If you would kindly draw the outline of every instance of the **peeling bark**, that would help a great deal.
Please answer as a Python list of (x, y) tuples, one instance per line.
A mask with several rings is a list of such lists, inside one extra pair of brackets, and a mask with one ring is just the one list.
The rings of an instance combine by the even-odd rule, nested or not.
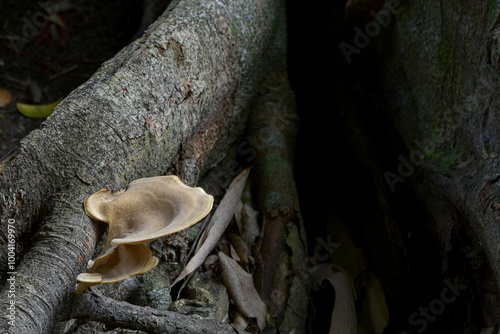
[(258, 202), (258, 209), (261, 213), (263, 222), (261, 238), (259, 244), (263, 264), (261, 294), (271, 314), (277, 314), (279, 319), (277, 326), (281, 333), (290, 333), (293, 329), (297, 333), (305, 333), (305, 324), (307, 315), (308, 281), (305, 265), (307, 257), (307, 244), (293, 172), (295, 141), (298, 129), (298, 117), (295, 104), (295, 96), (289, 85), (286, 70), (283, 45), (276, 45), (274, 56), (282, 60), (282, 66), (277, 68), (271, 73), (262, 88), (262, 94), (257, 101), (249, 122), (249, 142), (256, 151), (257, 157), (254, 166), (253, 174)]

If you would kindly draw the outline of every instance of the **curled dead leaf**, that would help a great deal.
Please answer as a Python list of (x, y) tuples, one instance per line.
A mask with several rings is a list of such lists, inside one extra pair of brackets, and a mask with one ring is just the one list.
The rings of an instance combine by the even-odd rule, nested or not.
[(372, 332), (375, 334), (382, 334), (389, 323), (389, 313), (384, 292), (381, 284), (373, 272), (368, 271), (363, 275), (362, 284), (366, 291), (366, 299), (363, 304), (363, 313), (365, 317), (369, 318)]
[(219, 260), (221, 264), (223, 275), (223, 281), (239, 312), (247, 318), (256, 318), (258, 325), (261, 330), (265, 328), (267, 315), (267, 307), (260, 297), (253, 283), (253, 276), (245, 271), (236, 261), (227, 256), (222, 252), (218, 252)]
[(335, 301), (334, 308), (332, 312), (331, 322), (329, 334), (357, 334), (357, 322), (352, 280), (344, 269), (334, 265), (325, 263), (314, 267), (311, 273), (316, 283), (320, 285), (326, 279), (333, 287), (335, 291)]
[(253, 209), (251, 205), (247, 203), (243, 204), (242, 202), (239, 202), (235, 212), (235, 218), (237, 226), (241, 236), (249, 247), (260, 234), (259, 229), (258, 220), (258, 216), (259, 212)]
[(245, 241), (240, 235), (233, 233), (229, 233), (225, 235), (226, 240), (227, 239), (234, 249), (243, 267), (246, 271), (249, 271), (249, 259), (250, 251)]

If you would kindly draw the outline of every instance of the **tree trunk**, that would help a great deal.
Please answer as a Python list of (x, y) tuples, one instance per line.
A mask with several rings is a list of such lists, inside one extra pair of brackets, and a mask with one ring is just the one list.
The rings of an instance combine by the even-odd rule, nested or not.
[[(437, 239), (421, 248), (438, 247), (443, 278), (451, 282), (457, 280), (467, 287), (470, 301), (463, 298), (458, 301), (464, 308), (454, 315), (468, 320), (471, 325), (483, 322), (493, 326), (500, 321), (500, 191), (499, 154), (500, 146), (499, 87), (499, 58), (498, 54), (500, 6), (494, 1), (458, 2), (430, 2), (414, 0), (405, 2), (388, 1), (381, 8), (378, 1), (371, 1), (371, 8), (351, 17), (363, 17), (358, 21), (343, 22), (337, 28), (339, 64), (343, 71), (355, 78), (356, 100), (361, 96), (372, 104), (356, 102), (359, 113), (367, 120), (378, 118), (378, 122), (364, 121), (374, 143), (370, 164), (378, 166), (377, 179), (384, 179), (385, 189), (379, 192), (384, 201), (397, 202), (408, 193), (405, 187), (409, 184), (434, 221), (428, 227)], [(391, 137), (391, 128), (385, 120), (390, 121), (398, 134)], [(385, 163), (379, 157), (391, 157), (387, 152), (393, 152), (392, 160)], [(454, 329), (460, 332), (460, 325), (455, 322)], [(375, 131), (385, 132), (374, 136)], [(427, 224), (422, 221), (420, 227)]]
[(164, 174), (174, 162), (178, 173), (189, 184), (196, 184), (200, 176), (222, 157), (244, 130), (251, 102), (258, 92), (258, 86), (273, 60), (264, 57), (264, 52), (271, 42), (274, 33), (284, 37), (284, 10), (281, 1), (209, 1), (188, 0), (172, 2), (166, 11), (142, 37), (132, 43), (103, 65), (91, 79), (67, 96), (40, 128), (23, 139), (19, 148), (0, 164), (0, 206), (4, 232), (9, 225), (14, 232), (0, 234), (1, 249), (14, 244), (15, 261), (6, 251), (1, 254), (2, 278), (9, 278), (2, 290), (1, 307), (6, 311), (12, 304), (15, 308), (14, 317), (9, 317), (9, 312), (2, 314), (1, 327), (12, 333), (45, 333), (50, 331), (70, 299), (76, 283), (75, 279), (92, 257), (98, 234), (98, 228), (83, 211), (83, 199), (102, 188), (123, 189), (130, 181), (140, 178)]

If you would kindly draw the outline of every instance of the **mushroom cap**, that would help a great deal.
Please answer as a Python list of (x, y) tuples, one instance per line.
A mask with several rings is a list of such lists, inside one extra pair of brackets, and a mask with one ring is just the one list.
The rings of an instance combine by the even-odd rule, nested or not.
[(140, 272), (137, 274), (143, 274), (153, 269), (158, 265), (159, 261), (159, 259), (153, 256), (153, 257), (149, 265), (147, 266)]
[(92, 286), (100, 284), (102, 281), (102, 276), (99, 274), (86, 273), (82, 273), (77, 276), (77, 279), (79, 282), (76, 287), (74, 293), (78, 294), (82, 292), (89, 287)]
[(79, 282), (92, 283), (98, 284), (102, 282), (103, 279), (102, 275), (94, 273), (82, 273), (77, 276), (77, 279)]
[(130, 183), (127, 189), (111, 194), (107, 189), (103, 189), (87, 198), (84, 204), (86, 213), (92, 218), (110, 224), (104, 252), (113, 245), (124, 244), (135, 244), (146, 243), (157, 239), (165, 235), (175, 233), (196, 223), (209, 213), (213, 204), (213, 197), (209, 195), (201, 188), (193, 188), (186, 185), (176, 176), (170, 175), (139, 179)]
[(113, 247), (113, 251), (109, 252), (104, 256), (95, 261), (89, 273), (83, 273), (76, 276), (79, 283), (75, 291), (77, 293), (83, 292), (87, 287), (99, 284), (114, 283), (125, 279), (134, 275), (143, 274), (152, 269), (159, 263), (158, 259), (152, 255), (152, 253), (148, 246), (140, 244), (138, 245), (130, 245), (126, 244)]

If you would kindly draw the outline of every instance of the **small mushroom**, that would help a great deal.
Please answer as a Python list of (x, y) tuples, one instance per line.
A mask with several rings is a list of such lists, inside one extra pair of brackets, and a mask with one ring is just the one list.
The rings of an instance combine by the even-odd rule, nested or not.
[(90, 270), (90, 273), (83, 273), (78, 275), (76, 279), (80, 282), (76, 288), (75, 293), (82, 293), (87, 287), (99, 284), (112, 283), (120, 281), (134, 275), (142, 274), (154, 268), (158, 263), (158, 259), (152, 255), (152, 253), (148, 246), (140, 244), (141, 245), (122, 245), (116, 246), (115, 251), (112, 252), (103, 260), (95, 262)]
[(98, 274), (86, 273), (82, 273), (77, 276), (77, 280), (79, 281), (75, 290), (75, 294), (78, 294), (82, 292), (87, 288), (91, 286), (97, 285), (101, 283), (103, 279), (102, 275)]
[[(135, 261), (139, 255), (132, 255), (129, 247), (134, 245), (146, 247), (151, 254), (147, 246), (142, 245), (166, 235), (180, 231), (198, 222), (210, 212), (213, 204), (213, 197), (209, 195), (201, 188), (193, 188), (186, 185), (176, 176), (171, 175), (139, 179), (130, 183), (128, 187), (113, 194), (107, 189), (103, 189), (87, 198), (84, 203), (85, 212), (93, 219), (105, 222), (109, 225), (107, 238), (104, 246), (97, 258), (93, 262), (88, 273), (80, 274), (77, 278), (79, 282), (76, 293), (81, 292), (90, 286), (102, 283), (112, 283), (126, 278), (132, 275), (142, 274), (154, 268), (158, 263), (158, 259), (152, 256), (146, 261), (146, 255), (140, 255), (141, 262), (132, 268), (132, 264), (127, 263), (130, 256), (134, 256)], [(121, 275), (116, 275), (110, 272), (110, 264), (119, 269)], [(103, 280), (98, 280), (101, 275)]]

